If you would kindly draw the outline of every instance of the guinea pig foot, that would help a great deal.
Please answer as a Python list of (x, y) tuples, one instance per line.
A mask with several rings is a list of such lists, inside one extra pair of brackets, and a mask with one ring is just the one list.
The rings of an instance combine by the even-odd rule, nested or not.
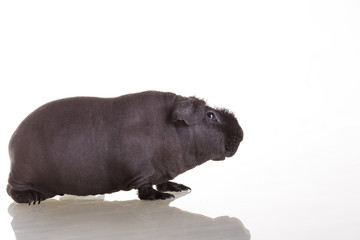
[(138, 195), (141, 200), (156, 200), (160, 199), (163, 200), (171, 198), (175, 198), (174, 195), (157, 191), (158, 190), (153, 189), (151, 185), (145, 185), (147, 186), (143, 186), (138, 189)]
[(32, 205), (31, 204), (35, 205), (36, 203), (40, 204), (40, 202), (46, 199), (42, 194), (36, 191), (30, 190), (20, 191), (16, 190), (11, 187), (8, 187), (8, 192), (9, 194), (16, 202), (21, 203), (28, 203), (28, 205)]
[[(34, 191), (33, 194), (34, 198), (33, 196), (33, 202), (32, 200), (33, 205), (35, 205), (37, 201), (38, 204), (42, 203), (40, 202), (46, 199), (45, 198), (41, 193), (37, 192)], [(29, 203), (30, 206), (31, 202), (31, 200)]]
[(166, 182), (161, 184), (155, 185), (157, 186), (157, 190), (163, 192), (168, 192), (166, 191), (174, 192), (191, 191), (191, 188), (188, 187), (184, 185), (173, 182)]
[(45, 197), (40, 193), (35, 191), (29, 190), (23, 192), (27, 192), (26, 197), (25, 195), (28, 205), (29, 205), (33, 204), (34, 206), (37, 202), (39, 205), (41, 201), (45, 200)]

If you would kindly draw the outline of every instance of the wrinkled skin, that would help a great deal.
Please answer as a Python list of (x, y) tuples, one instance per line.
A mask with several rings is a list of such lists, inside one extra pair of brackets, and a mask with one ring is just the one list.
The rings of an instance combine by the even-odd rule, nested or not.
[[(21, 123), (10, 140), (9, 149), (11, 167), (7, 192), (16, 202), (34, 204), (56, 195), (70, 194), (79, 195), (91, 195), (109, 193), (123, 190), (138, 189), (140, 199), (166, 199), (174, 196), (164, 191), (187, 191), (189, 187), (168, 181), (184, 172), (209, 160), (221, 160), (234, 155), (243, 137), (242, 130), (233, 114), (225, 110), (209, 108), (202, 100), (193, 97), (188, 98), (170, 93), (150, 91), (126, 95), (115, 98), (103, 98), (81, 97), (58, 100), (44, 105), (33, 112)], [(152, 185), (157, 185), (157, 190), (153, 189)]]

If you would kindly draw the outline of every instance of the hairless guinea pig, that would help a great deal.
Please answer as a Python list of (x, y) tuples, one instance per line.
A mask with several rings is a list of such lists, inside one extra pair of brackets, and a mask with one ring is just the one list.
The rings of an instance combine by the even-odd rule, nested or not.
[[(209, 160), (223, 160), (234, 155), (243, 137), (243, 132), (233, 114), (224, 109), (216, 109), (206, 106), (205, 102), (194, 97), (187, 98), (171, 93), (149, 91), (112, 98), (79, 97), (63, 99), (47, 103), (30, 114), (19, 126), (10, 140), (9, 149), (11, 168), (6, 192), (18, 203), (35, 203), (57, 195), (69, 194), (80, 195), (91, 195), (109, 193), (121, 190), (138, 189), (139, 198), (149, 200), (171, 198), (175, 196), (164, 192), (190, 190), (189, 187), (169, 181), (184, 172)], [(157, 190), (152, 188), (156, 184)]]

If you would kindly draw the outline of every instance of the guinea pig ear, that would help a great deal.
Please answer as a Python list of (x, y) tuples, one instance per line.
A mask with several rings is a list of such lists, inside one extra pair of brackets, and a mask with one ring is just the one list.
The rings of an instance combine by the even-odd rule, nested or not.
[(192, 125), (198, 122), (203, 119), (205, 112), (205, 102), (201, 100), (194, 97), (187, 98), (183, 97), (178, 97), (177, 101), (175, 102), (174, 107), (172, 113), (172, 120), (175, 121), (181, 120), (183, 121), (188, 125)]

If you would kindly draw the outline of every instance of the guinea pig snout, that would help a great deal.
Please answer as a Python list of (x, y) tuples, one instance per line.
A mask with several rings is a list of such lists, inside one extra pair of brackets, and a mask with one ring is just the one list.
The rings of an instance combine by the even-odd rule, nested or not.
[(237, 126), (233, 128), (233, 131), (227, 135), (225, 142), (226, 157), (230, 157), (234, 155), (236, 152), (240, 143), (243, 139), (243, 131), (241, 127), (237, 124)]
[(241, 130), (240, 137), (240, 143), (243, 139), (243, 135), (244, 135), (242, 128), (240, 126), (240, 132)]
[(225, 139), (225, 157), (229, 157), (233, 156), (236, 152), (240, 143), (243, 139), (243, 131), (238, 122), (234, 114), (229, 111), (225, 109), (218, 110), (221, 116), (221, 129), (224, 135)]

